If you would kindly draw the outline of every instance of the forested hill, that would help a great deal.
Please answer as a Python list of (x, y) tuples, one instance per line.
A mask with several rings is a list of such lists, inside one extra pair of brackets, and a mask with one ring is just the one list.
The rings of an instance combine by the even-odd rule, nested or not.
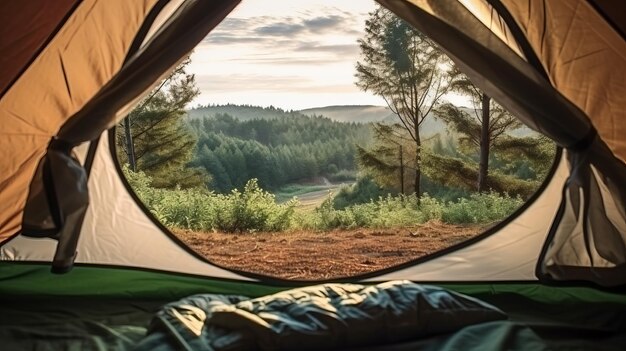
[(192, 119), (206, 117), (214, 117), (218, 115), (227, 114), (232, 116), (240, 120), (263, 119), (273, 119), (283, 117), (302, 117), (306, 116), (310, 117), (323, 116), (335, 121), (350, 123), (391, 122), (395, 122), (395, 116), (389, 108), (383, 106), (361, 105), (331, 106), (312, 108), (301, 110), (285, 110), (271, 106), (265, 107), (245, 105), (226, 104), (228, 105), (213, 105), (201, 106), (188, 110), (188, 114)]
[(317, 116), (321, 115), (336, 121), (345, 122), (367, 123), (372, 122), (394, 122), (396, 117), (388, 107), (367, 105), (348, 105), (344, 106), (330, 106), (306, 109), (297, 111), (305, 115), (312, 116)]
[(254, 119), (242, 120), (226, 114), (219, 114), (214, 117), (195, 118), (188, 121), (198, 138), (195, 156), (192, 165), (205, 169), (212, 177), (210, 188), (218, 192), (227, 192), (234, 188), (241, 188), (250, 178), (257, 178), (263, 188), (274, 189), (289, 183), (297, 182), (317, 176), (335, 177), (339, 174), (356, 173), (355, 157), (356, 151), (355, 144), (365, 146), (371, 142), (370, 128), (368, 124), (345, 123), (336, 122), (327, 118), (301, 116), (295, 119), (287, 115), (269, 119)]
[(353, 122), (358, 123), (381, 122), (393, 122), (395, 116), (388, 107), (367, 105), (330, 106), (306, 109), (298, 111), (288, 111), (278, 108), (272, 106), (268, 107), (263, 107), (247, 105), (240, 105), (228, 104), (226, 105), (210, 105), (197, 107), (188, 111), (189, 115), (192, 119), (202, 117), (213, 117), (223, 114), (228, 114), (240, 120), (261, 119), (272, 119), (282, 117), (300, 117), (307, 116), (312, 117), (319, 116), (323, 116), (339, 122)]
[(240, 105), (228, 104), (226, 105), (212, 105), (196, 107), (187, 111), (190, 118), (193, 119), (207, 117), (213, 117), (226, 114), (231, 116), (239, 120), (244, 121), (255, 119), (272, 119), (284, 117), (304, 117), (304, 115), (296, 111), (286, 111), (282, 109), (271, 106), (269, 107), (265, 107), (246, 105)]
[[(243, 121), (262, 119), (266, 120), (270, 119), (285, 118), (302, 118), (322, 116), (337, 122), (366, 124), (371, 122), (398, 123), (398, 119), (388, 107), (367, 105), (330, 106), (307, 109), (299, 111), (288, 111), (274, 107), (263, 107), (247, 105), (240, 105), (229, 104), (225, 105), (213, 105), (203, 106), (188, 110), (188, 114), (191, 119), (195, 119), (207, 117), (215, 117), (219, 115), (229, 115), (238, 120)], [(435, 134), (444, 132), (447, 128), (444, 122), (435, 118), (427, 118), (421, 126), (423, 136), (430, 136)]]

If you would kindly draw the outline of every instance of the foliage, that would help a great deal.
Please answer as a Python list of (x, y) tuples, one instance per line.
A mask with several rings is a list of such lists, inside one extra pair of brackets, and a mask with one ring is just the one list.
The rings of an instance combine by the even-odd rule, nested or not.
[(332, 172), (326, 176), (330, 182), (351, 182), (356, 180), (357, 178), (357, 171), (355, 170), (347, 170), (343, 169), (345, 170), (340, 170), (336, 172)]
[[(475, 190), (475, 180), (478, 174), (478, 169), (475, 163), (468, 162), (460, 158), (449, 157), (428, 153), (428, 157), (424, 157), (424, 169), (427, 176), (435, 182), (451, 187), (463, 189), (470, 191)], [(511, 194), (525, 198), (530, 197), (540, 185), (539, 181), (527, 180), (520, 179), (512, 175), (503, 174), (502, 172), (494, 171), (488, 174), (485, 187), (501, 194)]]
[(217, 195), (215, 199), (217, 204), (216, 229), (228, 232), (273, 231), (279, 231), (288, 228), (293, 215), (296, 203), (294, 199), (284, 204), (276, 204), (274, 195), (263, 190), (259, 187), (256, 179), (251, 179), (245, 186), (243, 192), (234, 189), (229, 195)]
[[(397, 139), (396, 144), (401, 145), (408, 141), (412, 143), (413, 158), (405, 160), (411, 163), (413, 178), (413, 190), (417, 196), (421, 195), (420, 186), (421, 171), (420, 156), (422, 141), (419, 128), (439, 103), (440, 99), (448, 92), (453, 83), (454, 75), (449, 74), (450, 64), (446, 56), (423, 34), (389, 11), (380, 6), (371, 13), (365, 24), (365, 36), (358, 41), (362, 58), (357, 64), (356, 85), (363, 90), (372, 92), (385, 100), (392, 111), (398, 117), (399, 123), (390, 126), (384, 134), (386, 139)], [(361, 163), (368, 163), (369, 168), (381, 167), (379, 173), (388, 171), (392, 168), (399, 168), (402, 176), (405, 169), (402, 164), (396, 166), (383, 160), (375, 162), (376, 158), (388, 151), (379, 149), (368, 153), (363, 147), (360, 151)], [(389, 145), (388, 140), (381, 140), (382, 144)], [(404, 188), (404, 184), (400, 184), (400, 188)]]
[(375, 179), (377, 183), (401, 193), (410, 193), (409, 188), (414, 185), (415, 179), (410, 176), (416, 172), (415, 164), (416, 154), (415, 147), (409, 139), (403, 136), (402, 130), (389, 125), (379, 123), (373, 125), (373, 132), (375, 142), (373, 146), (367, 149), (357, 145), (357, 160), (360, 168)]
[(511, 197), (507, 195), (501, 195), (494, 192), (489, 193), (477, 193), (473, 194), (468, 198), (462, 198), (457, 202), (450, 202), (443, 208), (441, 218), (444, 223), (487, 223), (500, 221), (507, 217), (525, 202), (519, 197)]
[(277, 204), (272, 194), (262, 190), (254, 179), (249, 181), (242, 192), (234, 190), (228, 195), (218, 194), (200, 189), (177, 189), (173, 190), (154, 188), (150, 186), (152, 180), (144, 172), (132, 172), (125, 166), (124, 172), (129, 182), (141, 200), (147, 207), (163, 224), (172, 227), (209, 231), (218, 230), (229, 232), (278, 231), (290, 229), (296, 203), (294, 200), (281, 204)]
[(368, 145), (371, 139), (369, 126), (361, 124), (335, 122), (323, 117), (312, 117), (277, 113), (276, 118), (243, 120), (227, 115), (193, 119), (189, 124), (198, 138), (198, 148), (192, 164), (206, 170), (212, 177), (209, 188), (220, 193), (227, 193), (236, 188), (242, 188), (251, 177), (257, 178), (260, 186), (266, 189), (276, 189), (287, 184), (318, 176), (340, 178), (356, 172), (354, 157), (356, 143)]
[[(388, 195), (366, 203), (353, 205), (339, 210), (333, 208), (332, 200), (329, 198), (313, 212), (307, 215), (302, 222), (305, 229), (322, 230), (326, 230), (340, 228), (344, 229), (351, 228), (365, 227), (374, 228), (384, 228), (398, 226), (408, 226), (423, 223), (428, 220), (436, 218), (429, 218), (419, 207), (416, 203), (417, 199), (413, 196), (400, 195), (396, 197)], [(432, 213), (432, 211), (428, 211), (425, 213)]]
[(333, 209), (343, 209), (349, 206), (357, 204), (366, 203), (384, 196), (389, 193), (389, 190), (385, 189), (375, 182), (371, 176), (364, 176), (366, 177), (359, 178), (356, 183), (348, 187), (342, 187), (335, 197), (332, 200)]
[(323, 190), (328, 188), (327, 186), (319, 185), (297, 184), (288, 184), (277, 189), (274, 193), (276, 197), (277, 201), (281, 202), (303, 194)]
[(514, 198), (493, 193), (474, 194), (467, 198), (462, 198), (457, 201), (444, 202), (424, 194), (419, 202), (416, 197), (402, 194), (395, 196), (389, 194), (367, 202), (348, 206), (341, 209), (335, 209), (330, 197), (319, 207), (311, 212), (305, 213), (294, 211), (298, 201), (294, 199), (282, 204), (277, 204), (273, 195), (261, 189), (255, 179), (248, 182), (242, 192), (234, 190), (229, 194), (219, 194), (199, 189), (163, 189), (150, 187), (151, 178), (142, 172), (132, 172), (126, 166), (123, 171), (134, 190), (151, 212), (166, 226), (203, 231), (217, 230), (227, 232), (283, 231), (293, 229), (327, 230), (338, 228), (356, 228), (360, 227), (381, 228), (416, 225), (431, 220), (440, 220), (447, 223), (488, 223), (504, 219), (524, 202), (518, 197)]
[(184, 188), (202, 186), (207, 181), (206, 173), (200, 169), (186, 167), (190, 160), (196, 144), (196, 139), (189, 129), (184, 125), (183, 120), (186, 114), (185, 106), (193, 100), (200, 92), (195, 85), (195, 75), (185, 73), (185, 66), (190, 62), (188, 58), (180, 65), (154, 90), (131, 111), (127, 118), (130, 122), (130, 134), (134, 151), (134, 159), (130, 162), (130, 148), (123, 124), (118, 128), (117, 143), (119, 152), (118, 156), (123, 163), (137, 164), (135, 170), (140, 170), (151, 176), (153, 186), (163, 188), (171, 188), (179, 186)]
[(388, 195), (365, 203), (349, 206), (342, 209), (333, 209), (332, 202), (329, 198), (314, 212), (308, 215), (302, 222), (305, 228), (316, 230), (342, 229), (363, 227), (374, 228), (384, 228), (416, 225), (432, 220), (438, 220), (448, 223), (460, 224), (475, 223), (489, 223), (503, 220), (523, 204), (523, 200), (518, 197), (513, 198), (507, 195), (492, 193), (476, 193), (467, 198), (462, 198), (454, 202), (442, 202), (426, 194), (421, 197), (419, 203), (416, 197), (401, 194), (396, 196)]
[[(458, 77), (453, 84), (453, 89), (469, 98), (473, 109), (463, 109), (449, 103), (436, 108), (436, 114), (452, 127), (452, 129), (461, 134), (459, 142), (464, 150), (469, 153), (478, 153), (479, 157), (476, 184), (477, 190), (482, 192), (488, 190), (490, 155), (498, 154), (503, 148), (503, 142), (521, 139), (511, 136), (510, 132), (522, 127), (522, 122), (475, 86), (468, 78), (455, 67), (454, 72)], [(520, 148), (534, 148), (530, 142), (521, 145), (514, 142)], [(536, 154), (535, 150), (529, 153)]]
[[(521, 178), (527, 178), (533, 180), (543, 180), (547, 175), (555, 158), (556, 150), (554, 142), (548, 138), (543, 136), (531, 137), (514, 137), (506, 136), (499, 141), (498, 146), (498, 152), (505, 164), (503, 168), (508, 168), (508, 173), (517, 175)], [(519, 174), (525, 167), (529, 173), (528, 175)]]

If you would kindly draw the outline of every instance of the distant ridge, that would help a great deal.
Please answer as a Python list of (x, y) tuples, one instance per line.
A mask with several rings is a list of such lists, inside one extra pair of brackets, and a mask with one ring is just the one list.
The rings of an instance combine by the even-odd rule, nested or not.
[(229, 104), (225, 105), (217, 105), (203, 106), (191, 109), (187, 111), (190, 118), (194, 118), (213, 117), (219, 114), (227, 114), (239, 120), (264, 119), (273, 119), (283, 117), (303, 117), (303, 115), (296, 111), (288, 111), (278, 108), (272, 106), (268, 107), (264, 107), (247, 105), (238, 105)]
[[(289, 118), (325, 117), (337, 122), (348, 123), (368, 123), (375, 122), (394, 123), (398, 122), (397, 118), (388, 107), (369, 105), (343, 105), (312, 108), (296, 111), (288, 111), (271, 106), (267, 107), (228, 104), (226, 105), (215, 105), (203, 106), (191, 109), (187, 111), (190, 118), (195, 118), (214, 117), (220, 114), (227, 114), (239, 120)], [(446, 127), (442, 121), (430, 118), (423, 123), (422, 127), (423, 135), (428, 136), (445, 131)]]
[(329, 106), (305, 109), (298, 111), (303, 114), (310, 116), (316, 115), (317, 116), (321, 115), (340, 122), (351, 122), (360, 123), (379, 122), (393, 120), (395, 116), (388, 107), (383, 106), (365, 105), (341, 105), (337, 106)]
[[(336, 122), (349, 123), (369, 123), (374, 122), (395, 123), (399, 123), (397, 117), (388, 107), (371, 105), (339, 105), (311, 108), (300, 110), (285, 110), (271, 106), (267, 107), (228, 104), (226, 105), (217, 105), (203, 106), (191, 109), (187, 111), (190, 118), (194, 118), (213, 117), (219, 114), (227, 114), (239, 120), (264, 119), (287, 118), (303, 118), (316, 116), (328, 118)], [(439, 133), (446, 134), (448, 129), (446, 125), (441, 119), (433, 118), (427, 118), (421, 126), (422, 136), (427, 137)], [(523, 127), (515, 131), (509, 133), (516, 136), (525, 136), (533, 133), (530, 129)], [(469, 108), (461, 107), (469, 113), (471, 111)]]

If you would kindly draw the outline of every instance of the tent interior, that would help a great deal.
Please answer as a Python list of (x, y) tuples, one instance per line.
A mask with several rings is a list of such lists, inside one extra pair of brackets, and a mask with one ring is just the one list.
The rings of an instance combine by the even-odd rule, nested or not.
[(170, 73), (191, 50), (239, 4), (239, 0), (34, 0), (0, 2), (0, 120), (0, 341), (3, 350), (303, 350), (342, 349), (363, 350), (520, 350), (563, 349), (622, 350), (626, 344), (626, 81), (626, 10), (623, 4), (607, 0), (376, 0), (433, 40), (480, 89), (499, 102), (532, 129), (553, 140), (561, 148), (556, 164), (538, 193), (515, 214), (486, 233), (442, 251), (380, 271), (329, 281), (288, 281), (218, 266), (187, 248), (150, 214), (128, 187), (112, 148), (115, 126), (155, 85)]

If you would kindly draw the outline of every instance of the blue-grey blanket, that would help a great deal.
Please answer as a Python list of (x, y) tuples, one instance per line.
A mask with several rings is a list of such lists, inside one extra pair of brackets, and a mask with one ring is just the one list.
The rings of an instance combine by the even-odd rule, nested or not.
[(393, 281), (371, 286), (348, 284), (327, 284), (294, 289), (275, 294), (253, 299), (240, 296), (229, 296), (209, 294), (195, 295), (164, 306), (154, 318), (147, 337), (138, 345), (138, 350), (168, 350), (173, 349), (196, 350), (327, 350), (395, 343), (455, 331), (465, 326), (508, 318), (499, 309), (477, 299), (437, 287), (415, 284), (408, 281)]

